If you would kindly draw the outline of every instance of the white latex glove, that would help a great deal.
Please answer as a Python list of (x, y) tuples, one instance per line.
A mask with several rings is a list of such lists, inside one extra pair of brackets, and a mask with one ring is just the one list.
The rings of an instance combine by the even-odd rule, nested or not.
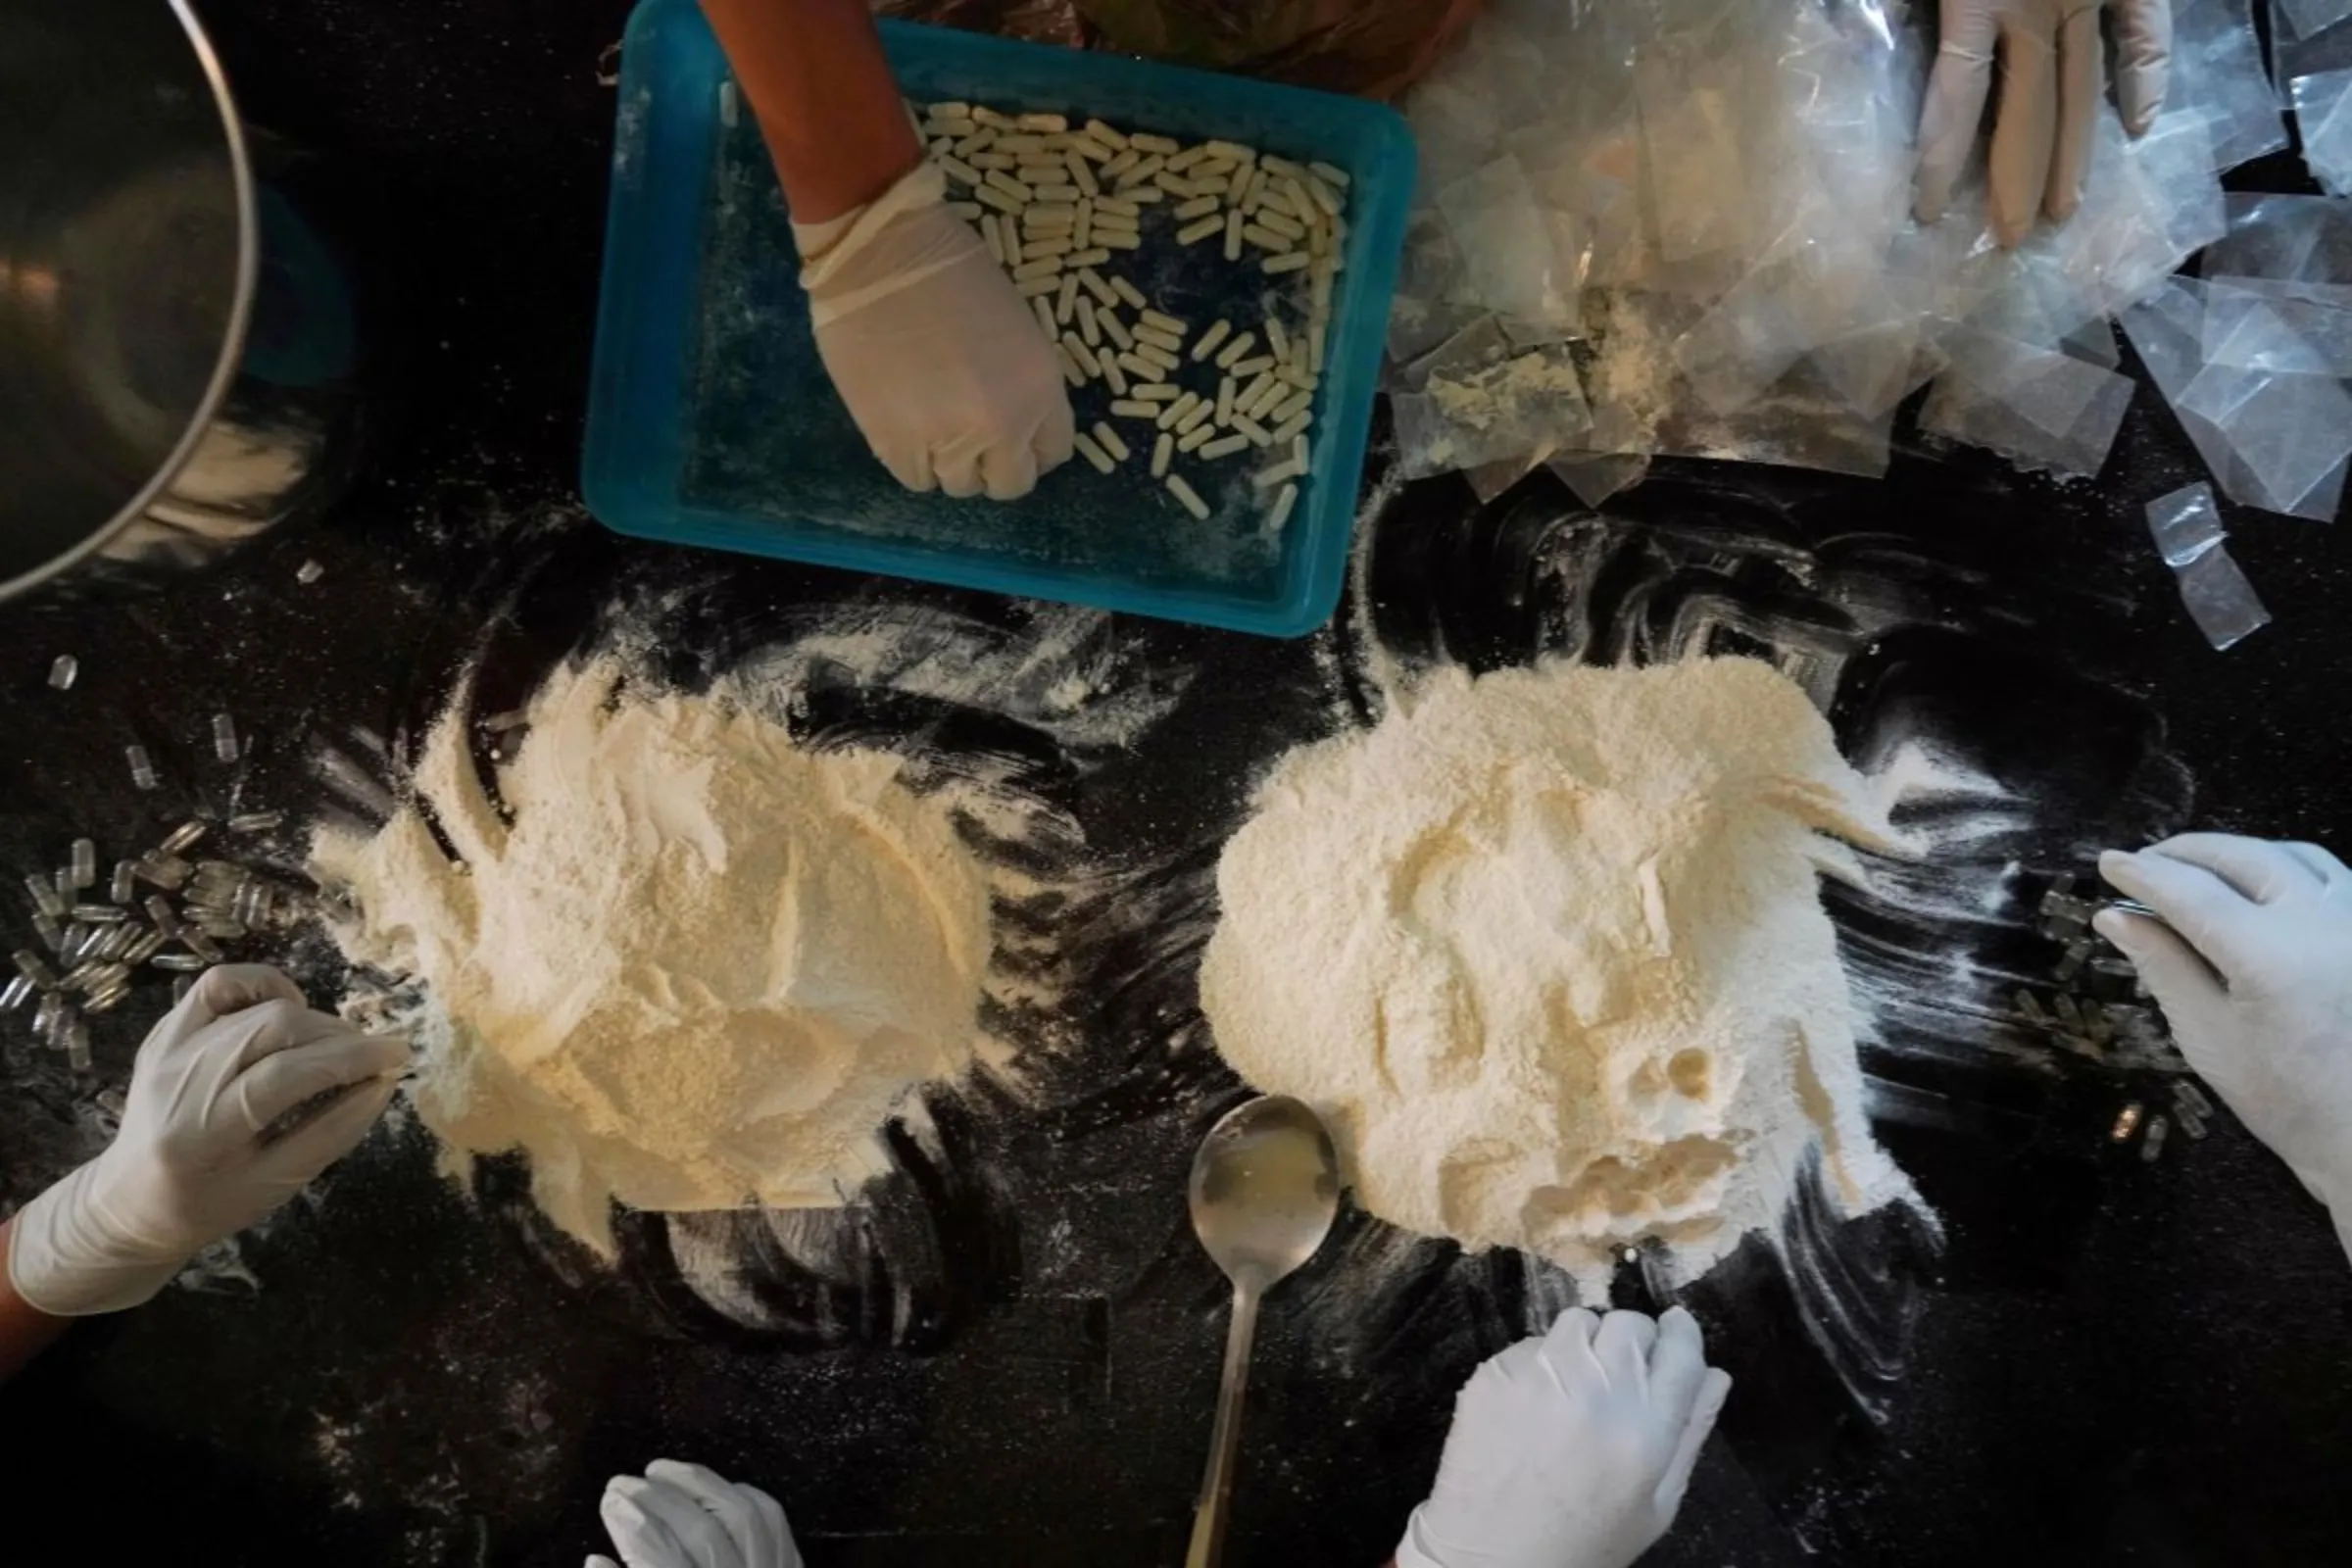
[(802, 1560), (778, 1501), (756, 1487), (730, 1483), (705, 1467), (668, 1460), (655, 1460), (642, 1478), (622, 1475), (610, 1481), (599, 1511), (621, 1561), (591, 1555), (586, 1568), (801, 1568)]
[(1915, 213), (1921, 222), (1938, 222), (1977, 141), (1997, 53), (2003, 81), (1989, 157), (1989, 201), (1995, 235), (2005, 247), (2021, 243), (2041, 212), (2060, 222), (2077, 211), (2092, 151), (2099, 103), (2105, 89), (2102, 12), (2115, 13), (2117, 89), (2123, 123), (2134, 139), (2147, 131), (2164, 106), (2173, 33), (2171, 0), (1940, 0), (1940, 48), (1923, 110)]
[(1414, 1513), (1396, 1555), (1396, 1568), (1627, 1568), (1671, 1527), (1696, 1459), (1729, 1393), (1729, 1375), (1707, 1366), (1697, 1322), (1678, 1306), (1657, 1319), (1619, 1310), (1600, 1318), (1581, 1307), (1562, 1314), (1545, 1337), (1524, 1340), (1486, 1361), (1460, 1393), (1433, 1494)]
[[(10, 1279), (24, 1302), (52, 1316), (85, 1315), (135, 1306), (153, 1297), (198, 1251), (267, 1216), (359, 1142), (386, 1106), (411, 1056), (405, 1041), (361, 1034), (339, 1019), (310, 1010), (294, 983), (273, 967), (243, 965), (210, 969), (148, 1036), (137, 1054), (120, 1131), (105, 1152), (34, 1199), (14, 1218), (9, 1256)], [(261, 1134), (298, 1107), (340, 1090), (342, 1096), (266, 1141)]]
[(1075, 421), (1057, 360), (1033, 315), (971, 226), (946, 208), (944, 175), (926, 161), (867, 207), (823, 224), (795, 226), (817, 345), (836, 387), (879, 461), (908, 489), (1011, 500), (1032, 490), (1040, 474), (1070, 459)]
[(2182, 1055), (2255, 1136), (2278, 1153), (2331, 1212), (2348, 1252), (2352, 1252), (2352, 874), (2331, 853), (2311, 845), (2194, 833), (2175, 838), (2135, 855), (2111, 852), (2100, 858), (2101, 875), (2117, 889), (2155, 911), (2161, 920), (2116, 910), (2101, 911), (2094, 927), (2132, 960), (2162, 1009)]

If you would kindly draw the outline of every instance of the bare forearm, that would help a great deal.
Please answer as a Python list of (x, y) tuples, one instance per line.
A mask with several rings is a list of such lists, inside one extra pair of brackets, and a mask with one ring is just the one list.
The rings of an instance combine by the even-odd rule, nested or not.
[(24, 1301), (16, 1292), (7, 1264), (14, 1229), (14, 1221), (0, 1222), (0, 1381), (6, 1381), (65, 1332), (70, 1320), (42, 1313)]
[(920, 160), (923, 148), (906, 113), (865, 0), (703, 0), (704, 10), (761, 126), (796, 222), (825, 222), (877, 198)]

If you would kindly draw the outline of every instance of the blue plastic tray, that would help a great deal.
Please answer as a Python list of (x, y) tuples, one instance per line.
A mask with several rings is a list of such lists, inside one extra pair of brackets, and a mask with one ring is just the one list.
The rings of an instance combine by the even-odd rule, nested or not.
[[(783, 199), (748, 110), (722, 123), (725, 62), (694, 0), (644, 0), (627, 29), (583, 479), (589, 509), (621, 533), (1070, 602), (1275, 636), (1303, 635), (1330, 617), (1345, 574), (1372, 403), (1416, 164), (1410, 132), (1394, 112), (1369, 102), (1127, 59), (885, 21), (881, 28), (904, 92), (918, 100), (962, 99), (1005, 109), (1098, 115), (1127, 128), (1240, 140), (1296, 160), (1333, 163), (1352, 175), (1347, 266), (1339, 276), (1314, 426), (1312, 470), (1281, 537), (1265, 538), (1248, 491), (1249, 457), (1236, 458), (1209, 523), (1196, 523), (1136, 460), (1105, 477), (1073, 460), (1016, 504), (908, 494), (874, 460), (824, 373), (809, 333)], [(1200, 328), (1217, 314), (1254, 322), (1257, 280), (1229, 288), (1233, 309), (1177, 270), (1147, 289)], [(1147, 220), (1147, 256), (1174, 251), (1151, 238), (1168, 219)], [(1099, 393), (1080, 394), (1082, 429)]]

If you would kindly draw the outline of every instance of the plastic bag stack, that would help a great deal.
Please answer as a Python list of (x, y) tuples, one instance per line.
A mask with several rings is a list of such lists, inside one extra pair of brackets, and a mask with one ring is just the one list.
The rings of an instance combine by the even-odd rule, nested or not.
[(2110, 320), (2154, 295), (2188, 258), (2226, 232), (2220, 172), (2286, 144), (2280, 113), (2243, 0), (2178, 0), (2173, 107), (2137, 143), (2104, 108), (2082, 210), (2006, 253), (1989, 234), (1981, 175), (1933, 229), (1910, 220), (1916, 120), (1934, 44), (1894, 0), (1498, 0), (1462, 48), (1406, 102), (1424, 157), (1420, 193), (1390, 340), (1398, 446), (1406, 476), (1461, 469), (1489, 496), (1545, 463), (1591, 503), (1639, 478), (1652, 454), (1733, 458), (1877, 476), (1886, 469), (1896, 409), (1924, 386), (1923, 432), (1997, 450), (2021, 466), (2076, 476), (2099, 471), (2131, 397)]

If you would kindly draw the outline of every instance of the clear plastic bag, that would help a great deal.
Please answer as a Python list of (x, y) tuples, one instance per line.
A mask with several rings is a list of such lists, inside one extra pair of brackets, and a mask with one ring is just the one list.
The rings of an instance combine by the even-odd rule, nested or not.
[(1506, 152), (1436, 191), (1435, 202), (1463, 263), (1459, 287), (1489, 311), (1532, 322), (1569, 324), (1577, 320), (1577, 267), (1573, 216), (1540, 206), (1517, 160)]
[[(2123, 315), (2122, 324), (2136, 353), (2225, 494), (2241, 505), (2314, 520), (2330, 520), (2337, 511), (2352, 461), (2352, 436), (2342, 384), (2330, 377), (2211, 363), (2206, 353), (2207, 285), (2194, 278), (2175, 277), (2146, 301)], [(2225, 351), (2250, 359), (2256, 338)]]
[(2283, 373), (2352, 377), (2352, 313), (2337, 305), (2248, 286), (2233, 278), (2207, 278), (2203, 345), (2207, 364)]
[(2352, 68), (2295, 76), (2290, 82), (2291, 96), (2302, 139), (2304, 163), (2322, 187), (2336, 196), (2352, 195)]
[(2208, 248), (2202, 264), (2206, 274), (2281, 280), (2352, 287), (2352, 206), (2342, 201), (2305, 195), (2231, 193), (2226, 199), (2227, 233)]
[[(1978, 353), (1976, 370), (1931, 398), (1932, 428), (2065, 473), (2097, 471), (2128, 398), (2108, 318), (2152, 291), (2228, 223), (2216, 171), (2283, 132), (2278, 101), (2235, 28), (2249, 0), (2180, 0), (2198, 81), (2135, 143), (2104, 104), (2083, 203), (2076, 217), (2006, 252), (1989, 235), (1980, 169), (1941, 224), (1924, 229), (1910, 219), (1915, 133), (1931, 42), (1902, 4), (1863, 0), (1496, 0), (1462, 49), (1408, 100), (1433, 191), (1414, 232), (1398, 350), (1423, 350), (1458, 318), (1436, 307), (1498, 312), (1522, 344), (1578, 335), (1592, 424), (1583, 443), (1553, 438), (1552, 458), (1580, 476), (1596, 457), (1683, 453), (1883, 472), (1895, 408), (1945, 369), (1952, 343), (2008, 342), (2007, 374)], [(1634, 466), (1591, 470), (1596, 488)]]
[(2352, 15), (2352, 0), (2270, 0), (2275, 21), (2284, 21), (2289, 35), (2298, 39), (2314, 39)]
[(2251, 15), (2251, 0), (2173, 0), (2174, 24), (2173, 61), (2167, 100), (2175, 107), (2196, 111), (2208, 121), (2215, 170), (2221, 172), (2288, 146), (2280, 97), (2271, 79)]
[(2174, 572), (2184, 606), (2215, 650), (2227, 650), (2271, 618), (2253, 589), (2225, 548), (2226, 531), (2220, 510), (2208, 486), (2196, 483), (2159, 498), (2145, 508), (2148, 529), (2159, 554)]
[(2145, 514), (2151, 537), (2167, 565), (2174, 568), (2184, 566), (2224, 542), (2226, 534), (2219, 508), (2210, 487), (2200, 482), (2170, 493), (2146, 505)]
[(2216, 548), (2175, 573), (2185, 609), (2215, 651), (2226, 651), (2272, 619), (2247, 578), (2226, 549)]
[(1973, 332), (1958, 335), (1950, 344), (1952, 362), (1937, 381), (1920, 419), (1922, 431), (1999, 452), (2022, 468), (2046, 470), (2063, 476), (2092, 477), (2103, 467), (2132, 395), (2133, 382), (2114, 371), (2026, 343)]
[(1412, 478), (1457, 469), (1489, 469), (1498, 465), (1519, 464), (1505, 486), (1555, 451), (1578, 446), (1591, 432), (1591, 416), (1571, 349), (1563, 343), (1521, 348), (1490, 315), (1455, 335), (1409, 368), (1408, 389), (1392, 397), (1400, 477)]

